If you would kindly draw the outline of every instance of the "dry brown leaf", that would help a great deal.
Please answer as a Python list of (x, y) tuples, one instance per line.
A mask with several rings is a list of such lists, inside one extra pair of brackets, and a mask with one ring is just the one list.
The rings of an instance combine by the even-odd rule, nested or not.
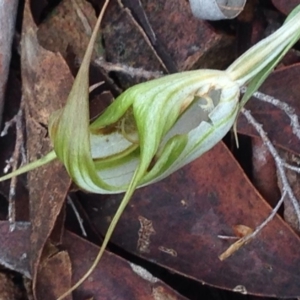
[(240, 224), (238, 225), (233, 226), (233, 230), (236, 236), (241, 238), (242, 237), (243, 237), (252, 233), (253, 231), (253, 229), (245, 225)]
[[(37, 299), (45, 300), (45, 295), (47, 295), (47, 299), (56, 299), (69, 289), (71, 285), (72, 270), (71, 266), (71, 262), (68, 254), (66, 251), (62, 251), (51, 255), (47, 255), (47, 259), (46, 259), (40, 264), (38, 273), (39, 277), (37, 281), (35, 294)], [(68, 295), (65, 299), (70, 300), (72, 299), (72, 295)]]
[[(86, 0), (63, 0), (52, 12), (49, 18), (48, 18), (41, 24), (39, 26), (37, 33), (38, 40), (41, 46), (54, 52), (59, 52), (65, 58), (67, 58), (69, 52), (74, 53), (79, 63), (83, 57), (93, 29), (96, 23), (96, 16), (93, 7)], [(98, 54), (102, 53), (101, 39), (95, 48)]]
[(18, 272), (29, 278), (31, 277), (30, 260), (30, 241), (29, 243), (31, 228), (30, 223), (26, 222), (18, 222), (14, 224), (14, 231), (11, 230), (11, 224), (7, 221), (0, 221), (0, 263), (7, 268)]
[[(28, 157), (30, 161), (34, 160), (46, 154), (51, 148), (51, 144), (47, 134), (46, 124), (51, 113), (63, 106), (73, 82), (73, 78), (67, 65), (61, 55), (53, 53), (42, 48), (38, 43), (36, 35), (36, 26), (32, 18), (28, 1), (26, 1), (24, 12), (22, 39), (22, 50), (21, 55), (22, 67), (23, 95), (25, 103)], [(36, 283), (38, 266), (44, 246), (54, 227), (57, 218), (63, 205), (65, 197), (70, 185), (70, 179), (63, 167), (58, 161), (33, 171), (28, 174), (28, 181), (30, 201), (30, 213), (32, 226), (31, 241), (31, 255), (33, 286)]]

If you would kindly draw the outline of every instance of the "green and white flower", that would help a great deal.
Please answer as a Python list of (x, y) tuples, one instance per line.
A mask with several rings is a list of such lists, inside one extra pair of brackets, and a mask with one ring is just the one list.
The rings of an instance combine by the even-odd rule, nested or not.
[[(200, 156), (220, 141), (233, 125), (240, 109), (261, 84), (281, 58), (300, 37), (300, 10), (298, 6), (290, 15), (283, 26), (274, 33), (253, 47), (240, 57), (226, 71), (210, 70), (197, 70), (178, 73), (133, 86), (119, 96), (100, 117), (90, 124), (88, 106), (88, 69), (96, 32), (95, 30), (82, 65), (76, 78), (65, 107), (52, 115), (49, 125), (49, 130), (55, 151), (49, 154), (48, 160), (58, 157), (65, 166), (70, 176), (78, 186), (84, 190), (95, 193), (117, 193), (126, 191), (131, 183), (134, 188), (159, 181)], [(240, 104), (240, 88), (248, 84), (248, 89)]]

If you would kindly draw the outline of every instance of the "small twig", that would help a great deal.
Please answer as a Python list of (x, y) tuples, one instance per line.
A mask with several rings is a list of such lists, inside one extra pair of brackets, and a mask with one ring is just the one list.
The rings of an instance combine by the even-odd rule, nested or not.
[(102, 57), (95, 59), (94, 63), (108, 72), (115, 71), (121, 72), (129, 75), (132, 77), (139, 77), (144, 78), (148, 80), (150, 79), (162, 77), (163, 73), (162, 72), (154, 71), (148, 71), (141, 68), (136, 68), (128, 66), (123, 64), (106, 62)]
[(5, 174), (9, 172), (8, 171), (12, 168), (13, 162), (14, 162), (12, 156), (10, 159), (6, 160), (5, 161), (6, 164), (3, 170), (4, 175)]
[[(12, 169), (13, 173), (18, 167), (18, 162), (21, 154), (21, 166), (26, 160), (24, 147), (23, 140), (23, 130), (22, 125), (23, 111), (23, 107), (21, 103), (21, 106), (17, 114), (13, 119), (16, 124), (16, 139), (15, 148), (12, 156), (9, 161), (12, 161), (13, 168)], [(14, 177), (11, 179), (8, 199), (9, 203), (8, 212), (8, 219), (10, 223), (10, 230), (14, 230), (15, 226), (16, 218), (16, 202), (15, 204), (16, 198), (15, 200), (16, 193), (17, 177)]]
[(287, 163), (285, 162), (283, 162), (283, 166), (286, 168), (291, 170), (297, 173), (300, 173), (300, 167), (295, 166)]
[(152, 51), (158, 61), (164, 70), (168, 73), (169, 73), (169, 71), (162, 59), (159, 55), (155, 49), (146, 33), (133, 16), (131, 10), (127, 7), (125, 7), (121, 0), (117, 0), (120, 7), (126, 12), (130, 19), (139, 31), (142, 36), (149, 47)]
[(72, 208), (77, 219), (81, 230), (82, 231), (82, 235), (85, 237), (87, 237), (87, 234), (85, 229), (83, 225), (83, 219), (81, 218), (79, 213), (70, 196), (68, 194), (67, 198), (67, 202), (71, 207)]
[[(300, 128), (299, 119), (297, 114), (295, 114), (295, 109), (286, 103), (269, 95), (265, 94), (261, 92), (257, 91), (253, 95), (256, 99), (269, 103), (273, 105), (283, 111), (289, 118), (291, 123), (289, 124), (291, 125), (293, 134), (296, 135), (299, 140), (300, 140)], [(242, 88), (242, 92), (245, 92), (246, 88)]]
[[(295, 111), (293, 107), (286, 103), (278, 99), (258, 91), (252, 95), (257, 99), (269, 103), (283, 111), (290, 119), (290, 125), (292, 129), (293, 134), (300, 140), (300, 129), (299, 118)], [(289, 190), (292, 192), (288, 192), (288, 194), (296, 212), (298, 221), (300, 227), (300, 220), (299, 218), (300, 214), (299, 203), (294, 195), (290, 186), (289, 185)], [(280, 157), (277, 152), (278, 159), (277, 157), (277, 162), (285, 168), (289, 169), (295, 172), (300, 173), (300, 167), (294, 166), (285, 162)], [(246, 87), (242, 87), (242, 92), (246, 92)], [(288, 182), (286, 175), (284, 181)], [(283, 172), (280, 168), (280, 172)], [(275, 156), (274, 158), (276, 163)]]
[(104, 81), (102, 81), (97, 83), (96, 83), (90, 86), (89, 89), (89, 93), (90, 93), (100, 86), (104, 84)]
[(0, 132), (0, 137), (2, 137), (8, 134), (8, 130), (16, 123), (18, 114), (16, 114), (13, 118), (6, 122), (5, 121), (4, 127), (1, 133)]
[(234, 236), (232, 236), (220, 235), (216, 236), (220, 239), (229, 240), (237, 240), (241, 238)]
[(289, 198), (295, 210), (299, 224), (300, 222), (300, 208), (299, 203), (296, 198), (288, 181), (284, 168), (291, 168), (299, 170), (299, 168), (290, 165), (285, 163), (278, 153), (276, 149), (268, 137), (266, 132), (263, 130), (262, 125), (257, 122), (252, 115), (249, 110), (242, 108), (241, 113), (245, 116), (247, 120), (255, 129), (259, 134), (263, 142), (266, 146), (273, 157), (283, 186), (283, 191), (280, 199), (267, 218), (250, 234), (245, 236), (234, 243), (224, 252), (219, 256), (219, 260), (223, 260), (229, 257), (241, 247), (257, 236), (261, 231), (275, 216), (283, 202), (284, 202), (285, 196), (289, 196)]
[(262, 125), (257, 122), (253, 117), (249, 111), (243, 108), (241, 111), (248, 121), (255, 129), (259, 134), (260, 135), (262, 140), (270, 152), (274, 159), (279, 175), (283, 185), (283, 190), (286, 190), (287, 194), (288, 195), (297, 215), (298, 221), (300, 224), (300, 208), (299, 203), (295, 196), (289, 183), (284, 169), (284, 164), (285, 164), (279, 155), (276, 149), (267, 136), (266, 132), (262, 129)]
[(266, 225), (274, 218), (283, 202), (287, 192), (285, 191), (284, 190), (280, 199), (276, 205), (272, 210), (270, 214), (251, 234), (245, 236), (237, 241), (233, 244), (224, 252), (218, 258), (222, 261), (229, 257), (230, 256), (244, 245), (257, 236)]
[(76, 0), (71, 0), (72, 3), (76, 11), (77, 15), (79, 18), (84, 28), (86, 35), (91, 36), (92, 32), (92, 29), (87, 18), (84, 14), (82, 10)]

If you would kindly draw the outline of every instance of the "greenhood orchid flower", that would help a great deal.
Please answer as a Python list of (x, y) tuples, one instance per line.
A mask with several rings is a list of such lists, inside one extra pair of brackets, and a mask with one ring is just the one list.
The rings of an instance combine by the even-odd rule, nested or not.
[[(178, 73), (133, 86), (120, 95), (95, 121), (90, 124), (88, 104), (88, 70), (94, 43), (102, 15), (99, 18), (87, 49), (84, 59), (64, 108), (54, 113), (49, 121), (49, 133), (55, 149), (45, 157), (0, 179), (0, 181), (29, 170), (57, 158), (64, 164), (71, 178), (83, 190), (94, 193), (118, 193), (126, 191), (124, 198), (109, 228), (98, 257), (90, 270), (80, 282), (87, 278), (98, 262), (117, 222), (136, 188), (159, 181), (197, 158), (217, 144), (232, 127), (241, 108), (258, 88), (282, 57), (300, 37), (300, 5), (290, 15), (283, 26), (271, 35), (253, 47), (240, 57), (226, 71), (210, 70), (197, 70)], [(248, 88), (240, 103), (240, 89), (245, 84)]]
[[(52, 116), (50, 123), (50, 135), (54, 144), (56, 154), (65, 165), (77, 185), (85, 190), (96, 193), (118, 193), (126, 190), (135, 172), (137, 186), (146, 185), (164, 178), (208, 150), (228, 132), (236, 117), (238, 109), (239, 91), (239, 86), (227, 76), (224, 72), (212, 70), (201, 70), (175, 74), (135, 86), (129, 89), (116, 99), (99, 118), (89, 125), (88, 112), (85, 117), (85, 128), (78, 121), (78, 117), (74, 122), (72, 131), (66, 131), (62, 121), (65, 113), (70, 127), (70, 118), (69, 111), (63, 110)], [(81, 139), (74, 139), (73, 133), (74, 128), (82, 134)]]

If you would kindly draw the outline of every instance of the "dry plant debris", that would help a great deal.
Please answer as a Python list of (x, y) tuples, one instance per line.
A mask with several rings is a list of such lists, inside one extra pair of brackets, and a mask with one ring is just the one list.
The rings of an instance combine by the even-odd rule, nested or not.
[[(143, 188), (137, 191), (122, 218), (111, 241), (127, 251), (166, 268), (201, 282), (242, 293), (281, 297), (300, 297), (298, 281), (300, 265), (299, 254), (299, 238), (283, 219), (275, 215), (282, 201), (290, 201), (298, 219), (300, 214), (296, 191), (287, 172), (299, 172), (299, 166), (286, 160), (277, 147), (285, 149), (288, 153), (299, 154), (299, 78), (300, 72), (299, 63), (276, 70), (247, 106), (238, 120), (238, 131), (249, 136), (260, 137), (273, 157), (280, 182), (281, 198), (272, 211), (264, 198), (259, 194), (226, 146), (221, 143), (196, 161), (156, 185)], [(104, 46), (100, 44), (101, 55), (96, 60), (101, 67), (97, 72), (108, 76), (115, 72), (112, 77), (118, 89), (158, 76), (171, 66), (180, 71), (192, 68), (211, 66), (221, 68), (232, 59), (231, 52), (223, 62), (219, 53), (233, 46), (234, 37), (216, 30), (205, 22), (192, 18), (186, 1), (175, 0), (172, 6), (161, 1), (150, 4), (146, 1), (136, 1), (145, 11), (150, 28), (141, 26), (141, 14), (135, 12), (130, 0), (111, 4), (111, 19), (106, 17), (103, 29)], [(28, 180), (31, 220), (20, 220), (18, 209), (13, 202), (19, 198), (14, 189), (24, 180), (16, 178), (7, 194), (7, 187), (0, 185), (1, 194), (7, 195), (7, 200), (10, 204), (10, 214), (0, 222), (1, 264), (33, 279), (34, 299), (54, 299), (60, 295), (84, 274), (95, 257), (97, 250), (95, 246), (71, 233), (64, 233), (63, 224), (65, 217), (63, 204), (70, 186), (69, 178), (60, 164), (52, 164), (29, 174)], [(48, 41), (44, 34), (51, 25), (55, 36), (61, 26), (68, 32), (82, 25), (88, 35), (87, 25), (93, 17), (82, 14), (81, 3), (92, 13), (94, 8), (83, 1), (62, 1), (57, 11), (65, 5), (66, 11), (75, 11), (70, 20), (78, 20), (78, 25), (59, 25), (54, 20), (62, 21), (62, 11), (58, 12), (38, 26), (34, 22), (27, 1), (25, 8), (21, 49), (23, 92), (22, 104), (16, 119), (17, 136), (15, 151), (7, 154), (3, 149), (4, 139), (11, 136), (13, 122), (3, 132), (0, 150), (3, 169), (16, 168), (17, 161), (24, 161), (24, 148), (30, 161), (45, 154), (51, 148), (46, 126), (49, 114), (63, 105), (73, 81), (72, 73), (67, 63), (71, 51), (76, 57), (71, 69), (82, 61), (80, 50), (87, 36), (78, 39), (71, 33), (63, 47), (53, 42), (54, 49), (60, 49), (61, 54), (46, 51), (39, 43)], [(105, 253), (103, 260), (92, 275), (73, 295), (73, 299), (92, 298), (110, 299), (117, 297), (128, 299), (186, 299), (154, 277), (143, 277), (147, 272), (110, 253)], [(78, 219), (90, 238), (90, 228), (103, 235), (121, 199), (120, 195), (108, 195), (100, 196), (79, 194), (83, 200)], [(218, 260), (218, 256), (229, 248), (239, 234), (241, 238), (235, 246), (253, 240), (224, 261)], [(151, 227), (151, 238), (147, 238), (147, 252), (140, 247), (141, 229), (141, 220), (147, 220)], [(197, 26), (203, 30), (206, 39), (201, 40), (195, 33)], [(250, 230), (248, 236), (240, 232), (236, 225), (241, 225)], [(145, 28), (153, 31), (156, 37), (155, 44)], [(282, 2), (273, 0), (274, 5), (281, 10)], [(149, 39), (150, 47), (144, 38), (141, 29)], [(165, 9), (156, 12), (154, 4)], [(298, 222), (293, 221), (292, 226), (297, 230)], [(278, 189), (274, 180), (270, 185)], [(267, 217), (268, 224), (261, 230)], [(157, 54), (165, 67), (156, 59)], [(178, 22), (185, 25), (178, 29)], [(25, 115), (26, 126), (22, 120)], [(226, 254), (233, 254), (230, 249)]]

